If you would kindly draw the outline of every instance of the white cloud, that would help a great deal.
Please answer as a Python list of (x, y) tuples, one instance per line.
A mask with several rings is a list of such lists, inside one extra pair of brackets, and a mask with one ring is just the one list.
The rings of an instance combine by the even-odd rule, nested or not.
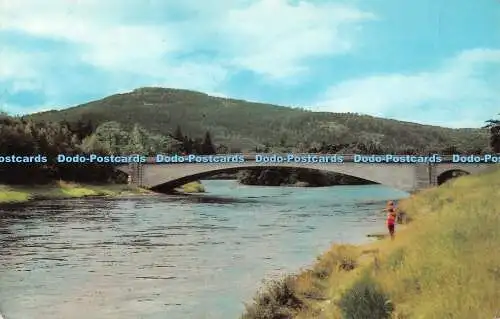
[(40, 88), (40, 84), (38, 80), (40, 75), (30, 62), (37, 60), (39, 61), (46, 58), (41, 54), (34, 52), (30, 54), (6, 48), (0, 50), (0, 81), (12, 80), (9, 90), (12, 93), (16, 93), (20, 91), (31, 90), (35, 90)]
[[(12, 30), (21, 31), (34, 36), (43, 37), (55, 40), (60, 40), (79, 45), (77, 49), (80, 53), (82, 60), (100, 67), (108, 68), (129, 69), (134, 65), (136, 70), (144, 67), (144, 62), (150, 60), (157, 62), (165, 54), (179, 49), (179, 45), (176, 39), (177, 35), (166, 26), (124, 24), (119, 17), (124, 14), (123, 8), (117, 7), (114, 0), (99, 2), (93, 0), (81, 1), (63, 1), (59, 0), (43, 1), (16, 0), (16, 2), (4, 1), (0, 5), (0, 30)], [(117, 17), (113, 17), (109, 12), (119, 13)]]
[[(500, 83), (499, 71), (500, 63), (500, 50), (482, 49), (475, 49), (463, 52), (448, 61), (438, 70), (413, 74), (394, 74), (378, 75), (357, 79), (345, 81), (330, 87), (312, 109), (333, 112), (358, 112), (376, 116), (395, 117), (410, 121), (422, 121), (429, 122), (432, 116), (435, 120), (435, 124), (448, 124), (446, 118), (455, 118), (458, 112), (464, 120), (456, 123), (457, 126), (466, 123), (477, 123), (484, 120), (484, 116), (500, 105), (500, 94), (498, 90)], [(428, 114), (425, 109), (433, 109)]]
[[(21, 105), (9, 104), (0, 102), (0, 112), (5, 112), (9, 114), (10, 115), (14, 115), (14, 116), (26, 114), (26, 107), (20, 106)], [(61, 109), (61, 107), (56, 107), (47, 105), (43, 105), (35, 108), (31, 108), (29, 113), (32, 113), (48, 111), (52, 110)]]
[(93, 87), (91, 83), (87, 83), (83, 87), (81, 81), (82, 79), (78, 73), (74, 74), (71, 73), (62, 75), (58, 73), (61, 69), (64, 71), (67, 61), (60, 53), (45, 52), (34, 49), (28, 52), (7, 47), (0, 50), (0, 85), (3, 89), (5, 94), (0, 95), (0, 102), (6, 97), (11, 94), (30, 91), (42, 93), (45, 99), (54, 99), (68, 93), (68, 88), (74, 89), (76, 86), (80, 92), (86, 91), (86, 87)]
[(341, 27), (348, 25), (354, 25), (375, 18), (372, 14), (364, 12), (349, 6), (329, 3), (317, 4), (301, 1), (296, 5), (292, 5), (286, 0), (261, 0), (247, 7), (230, 10), (219, 28), (227, 38), (227, 50), (232, 51), (234, 56), (232, 63), (243, 68), (275, 78), (282, 78), (291, 76), (305, 69), (305, 65), (301, 62), (305, 59), (314, 57), (344, 53), (352, 49), (354, 44), (350, 33), (345, 34), (341, 32)]
[[(84, 62), (109, 71), (124, 72), (155, 77), (154, 81), (161, 77), (169, 83), (174, 82), (180, 87), (189, 86), (190, 80), (185, 76), (175, 79), (173, 75), (180, 75), (187, 67), (189, 71), (198, 70), (194, 76), (198, 78), (207, 76), (214, 80), (213, 72), (224, 73), (220, 70), (234, 67), (255, 72), (276, 79), (292, 76), (306, 68), (304, 60), (308, 58), (347, 52), (354, 46), (351, 32), (343, 29), (374, 17), (351, 6), (324, 4), (302, 1), (295, 5), (285, 0), (258, 0), (250, 4), (246, 1), (220, 1), (215, 5), (211, 3), (167, 1), (123, 1), (113, 0), (101, 1), (93, 0), (77, 1), (55, 0), (17, 0), (0, 2), (0, 30), (16, 30), (35, 36), (59, 40), (77, 45), (77, 58)], [(175, 10), (191, 11), (191, 15), (187, 20), (164, 22), (149, 22), (147, 16), (163, 10), (166, 14)], [(209, 50), (215, 55), (209, 60), (193, 60), (186, 66), (176, 67), (183, 60), (179, 57), (199, 50)], [(213, 70), (209, 74), (204, 73), (207, 69)]]

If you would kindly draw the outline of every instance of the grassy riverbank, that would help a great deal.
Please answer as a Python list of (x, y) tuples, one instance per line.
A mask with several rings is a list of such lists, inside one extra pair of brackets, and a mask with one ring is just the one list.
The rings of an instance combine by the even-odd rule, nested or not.
[(61, 181), (50, 185), (30, 186), (26, 186), (0, 185), (0, 204), (26, 202), (31, 200), (50, 199), (56, 199), (75, 198), (97, 196), (112, 196), (138, 194), (149, 193), (149, 191), (123, 184), (89, 185), (70, 183)]
[(385, 239), (361, 246), (337, 245), (320, 257), (313, 267), (277, 282), (270, 283), (255, 299), (253, 304), (249, 305), (243, 318), (251, 319), (262, 318), (320, 318), (324, 319), (343, 318), (373, 319), (386, 318), (424, 318), (428, 319), (455, 318), (493, 318), (500, 315), (500, 213), (500, 171), (486, 174), (458, 178), (438, 188), (425, 191), (399, 203), (412, 220), (405, 230), (398, 233), (395, 242)]

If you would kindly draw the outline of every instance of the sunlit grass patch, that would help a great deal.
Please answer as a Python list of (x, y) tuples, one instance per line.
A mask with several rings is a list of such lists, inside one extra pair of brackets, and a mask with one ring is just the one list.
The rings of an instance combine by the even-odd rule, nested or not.
[(0, 186), (0, 203), (14, 203), (23, 202), (27, 201), (31, 199), (31, 195), (29, 193), (22, 191), (14, 190), (8, 187), (4, 186)]
[(65, 195), (71, 197), (76, 197), (95, 196), (100, 194), (98, 193), (93, 190), (87, 188), (79, 187), (75, 187), (73, 188), (61, 188), (60, 191)]
[(65, 196), (74, 197), (101, 196), (113, 196), (123, 194), (143, 194), (152, 193), (149, 190), (135, 187), (130, 185), (124, 184), (95, 185), (83, 185), (71, 183), (64, 183), (60, 185), (60, 190)]
[(135, 194), (150, 193), (150, 191), (123, 184), (93, 185), (86, 185), (63, 181), (59, 181), (52, 184), (46, 185), (40, 185), (28, 186), (24, 185), (8, 186), (0, 185), (0, 203), (6, 203), (25, 202), (33, 199), (37, 200), (44, 199), (54, 199), (77, 198), (92, 196), (113, 196), (123, 194)]
[(198, 181), (194, 181), (196, 182), (191, 182), (186, 184), (181, 187), (184, 192), (187, 193), (200, 193), (205, 192), (205, 189), (202, 183)]
[(325, 300), (325, 292), (326, 284), (324, 281), (317, 277), (313, 270), (306, 270), (296, 277), (294, 288), (295, 288), (295, 294), (300, 297), (304, 300)]
[(57, 185), (59, 189), (58, 189), (64, 196), (71, 197), (79, 197), (94, 196), (99, 195), (99, 193), (89, 188), (80, 186), (79, 184), (66, 182), (64, 181), (58, 181)]
[(313, 272), (318, 278), (323, 279), (329, 278), (332, 274), (341, 271), (349, 271), (354, 269), (357, 265), (357, 259), (359, 256), (359, 248), (355, 246), (351, 245), (333, 245), (331, 249), (326, 253), (319, 257), (318, 260), (312, 269)]

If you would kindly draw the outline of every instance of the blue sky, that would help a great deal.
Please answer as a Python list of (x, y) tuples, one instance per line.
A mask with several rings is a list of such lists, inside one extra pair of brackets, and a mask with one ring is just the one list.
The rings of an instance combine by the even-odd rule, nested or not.
[(500, 112), (500, 0), (343, 0), (290, 1), (282, 0), (225, 0), (211, 1), (189, 0), (9, 0), (0, 3), (0, 109), (15, 114), (67, 107), (145, 86), (175, 87), (201, 91), (209, 94), (306, 108), (319, 111), (354, 112), (415, 122), (453, 127), (477, 127)]

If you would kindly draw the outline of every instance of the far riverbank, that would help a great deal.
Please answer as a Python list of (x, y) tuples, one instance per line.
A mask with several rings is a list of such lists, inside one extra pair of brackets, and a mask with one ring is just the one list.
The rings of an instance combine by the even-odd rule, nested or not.
[(142, 194), (148, 194), (153, 193), (147, 190), (125, 184), (109, 184), (95, 185), (71, 183), (59, 181), (52, 184), (44, 185), (35, 185), (31, 186), (25, 185), (0, 185), (0, 204), (22, 203), (35, 200), (58, 199), (65, 199), (76, 198), (93, 197), (122, 196)]
[(355, 177), (331, 172), (325, 172), (312, 169), (278, 168), (253, 169), (243, 170), (236, 173), (223, 173), (207, 178), (208, 179), (222, 180), (233, 179), (237, 180), (241, 185), (262, 186), (280, 186), (303, 187), (318, 187), (335, 186), (358, 185), (371, 185), (376, 183)]
[[(110, 197), (155, 194), (154, 192), (141, 188), (126, 184), (97, 184), (97, 185), (73, 183), (69, 182), (59, 181), (46, 185), (0, 185), (0, 205), (5, 204), (23, 203), (36, 200), (67, 199), (93, 197)], [(201, 181), (194, 181), (186, 184), (174, 191), (179, 194), (198, 193), (202, 193), (206, 191)]]

